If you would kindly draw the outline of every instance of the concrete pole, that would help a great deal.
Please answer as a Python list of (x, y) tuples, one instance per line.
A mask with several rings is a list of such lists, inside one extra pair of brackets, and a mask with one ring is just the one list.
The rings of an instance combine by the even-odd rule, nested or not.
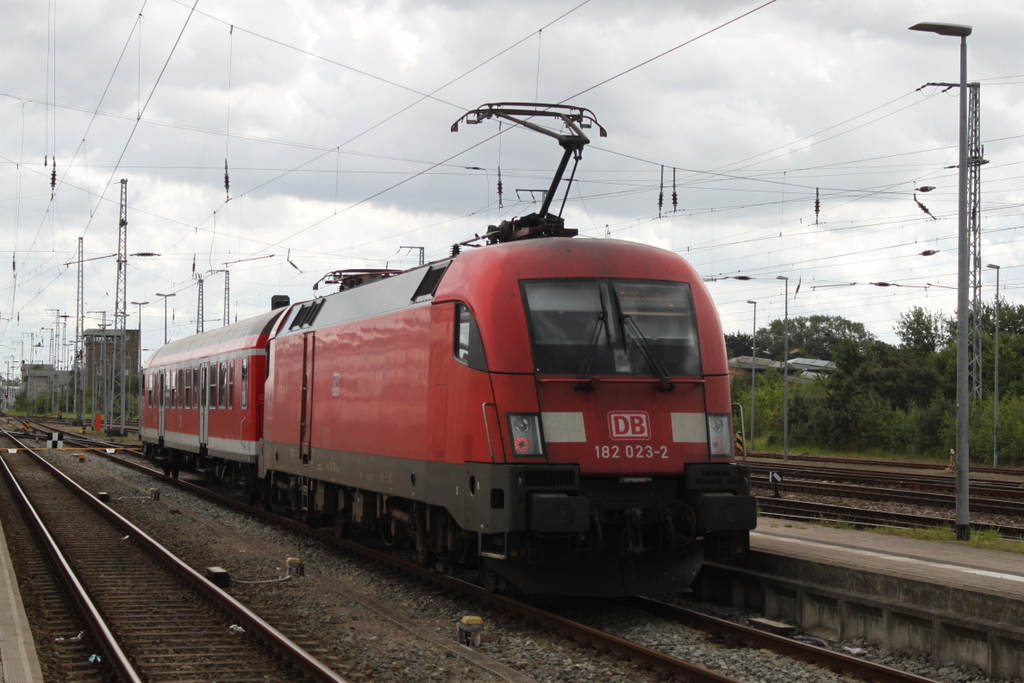
[(756, 377), (756, 311), (757, 301), (749, 300), (746, 302), (753, 305), (753, 319), (751, 373), (751, 399), (750, 422), (750, 431), (749, 448), (745, 450), (753, 450), (755, 434), (755, 399)]

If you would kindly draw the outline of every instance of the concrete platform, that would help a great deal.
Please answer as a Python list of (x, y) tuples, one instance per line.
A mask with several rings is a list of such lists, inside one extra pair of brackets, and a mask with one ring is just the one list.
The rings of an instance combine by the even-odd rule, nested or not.
[(43, 683), (43, 677), (28, 620), (26, 616), (17, 581), (2, 528), (0, 528), (0, 670), (2, 683)]
[(751, 546), (754, 550), (837, 565), (888, 573), (921, 581), (1001, 595), (1011, 599), (1024, 601), (1024, 555), (938, 542), (904, 538), (865, 531), (836, 529), (782, 520), (759, 518), (757, 529), (751, 533)]
[(890, 648), (929, 654), (938, 663), (950, 661), (975, 666), (995, 677), (1024, 678), (1024, 555), (852, 530), (838, 529), (760, 517), (757, 530), (751, 533), (751, 557), (742, 564), (706, 563), (696, 585), (698, 596), (761, 612), (768, 618), (794, 623), (805, 632), (835, 641), (861, 637)]

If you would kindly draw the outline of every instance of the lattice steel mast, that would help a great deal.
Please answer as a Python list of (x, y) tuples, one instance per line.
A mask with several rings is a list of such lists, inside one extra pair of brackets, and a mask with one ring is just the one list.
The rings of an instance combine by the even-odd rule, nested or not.
[(84, 290), (83, 237), (78, 237), (78, 259), (76, 318), (76, 327), (74, 357), (74, 413), (79, 425), (83, 424), (84, 402), (82, 374), (83, 366), (84, 331)]
[(204, 332), (204, 279), (202, 275), (197, 275), (198, 285), (198, 297), (197, 308), (198, 308), (196, 325), (196, 333), (199, 334)]
[(970, 397), (979, 399), (982, 394), (982, 303), (980, 193), (980, 167), (988, 162), (983, 158), (983, 150), (980, 134), (980, 83), (968, 83), (968, 161), (967, 206), (968, 230), (970, 242), (971, 264), (969, 278), (969, 284), (971, 295), (971, 304), (968, 316), (968, 382)]
[(110, 405), (110, 417), (107, 424), (107, 432), (125, 436), (127, 365), (126, 313), (127, 301), (126, 291), (127, 251), (126, 245), (127, 219), (127, 179), (121, 179), (121, 190), (117, 264), (117, 282), (114, 321), (115, 330)]

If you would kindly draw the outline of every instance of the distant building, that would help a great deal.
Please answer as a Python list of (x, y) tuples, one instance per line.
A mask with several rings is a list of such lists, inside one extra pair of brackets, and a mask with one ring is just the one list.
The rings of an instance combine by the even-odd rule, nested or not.
[[(827, 373), (836, 367), (834, 362), (817, 359), (801, 358), (794, 358), (789, 361), (786, 374), (792, 383), (803, 383), (812, 381), (822, 375)], [(783, 362), (760, 357), (740, 356), (728, 361), (730, 375), (749, 373), (750, 371), (761, 372), (768, 369), (783, 371)]]
[[(32, 364), (24, 363), (21, 367), (22, 381), (29, 405), (33, 405), (41, 397), (49, 397), (55, 400), (63, 395), (68, 389), (71, 375), (70, 371), (57, 370), (50, 364)], [(55, 412), (59, 412), (64, 405), (54, 405), (50, 408)]]
[[(84, 331), (83, 345), (84, 351), (83, 385), (86, 392), (90, 392), (96, 387), (109, 386), (110, 378), (114, 366), (116, 342), (119, 333), (111, 329), (90, 329)], [(126, 387), (131, 385), (133, 378), (137, 378), (139, 371), (139, 330), (129, 328), (125, 333), (126, 349), (126, 358), (125, 363), (128, 381)]]

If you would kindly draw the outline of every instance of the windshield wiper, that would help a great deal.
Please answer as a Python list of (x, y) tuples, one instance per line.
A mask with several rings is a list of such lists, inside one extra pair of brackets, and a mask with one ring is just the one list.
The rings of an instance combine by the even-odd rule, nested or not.
[(623, 326), (633, 333), (631, 339), (644, 359), (652, 370), (660, 377), (661, 381), (658, 388), (664, 391), (670, 391), (674, 389), (668, 370), (654, 352), (649, 341), (640, 329), (636, 322), (628, 315), (622, 315)]
[(593, 386), (589, 379), (590, 370), (604, 320), (606, 319), (606, 314), (603, 310), (597, 313), (595, 324), (583, 363), (578, 374), (579, 381), (574, 386), (575, 390), (588, 391), (592, 390)]

